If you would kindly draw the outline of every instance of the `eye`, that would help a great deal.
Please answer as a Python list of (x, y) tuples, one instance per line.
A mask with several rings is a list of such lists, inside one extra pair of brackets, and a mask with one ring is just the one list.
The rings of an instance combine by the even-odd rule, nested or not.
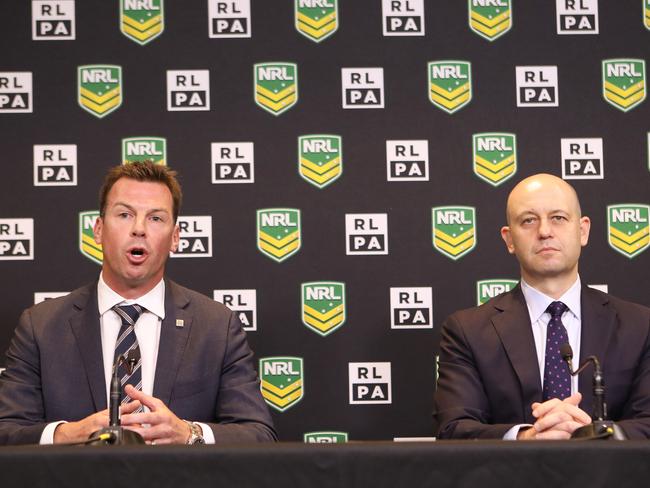
[(556, 222), (561, 222), (568, 221), (568, 220), (565, 216), (561, 215), (555, 215), (551, 217), (552, 220)]
[(121, 212), (117, 215), (121, 218), (127, 218), (129, 217), (129, 213), (127, 212)]
[(151, 215), (151, 220), (155, 222), (163, 222), (163, 218), (157, 215), (153, 215), (152, 217)]
[(533, 217), (527, 217), (522, 220), (522, 224), (524, 225), (528, 225), (533, 223), (535, 220), (535, 218)]

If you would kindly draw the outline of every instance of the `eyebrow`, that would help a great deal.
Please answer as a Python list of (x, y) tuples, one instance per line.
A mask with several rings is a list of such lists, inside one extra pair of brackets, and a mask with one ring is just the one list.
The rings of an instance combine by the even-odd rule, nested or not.
[[(136, 210), (135, 208), (127, 203), (123, 202), (115, 202), (113, 206), (114, 207), (121, 206), (125, 207), (130, 210), (135, 212)], [(159, 212), (169, 213), (168, 209), (162, 208), (156, 208), (147, 210), (148, 215), (149, 214)]]

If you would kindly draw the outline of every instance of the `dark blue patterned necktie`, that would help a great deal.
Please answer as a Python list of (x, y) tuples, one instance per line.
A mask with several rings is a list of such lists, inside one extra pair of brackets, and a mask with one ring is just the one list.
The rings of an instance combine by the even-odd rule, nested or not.
[[(122, 306), (114, 306), (113, 310), (118, 314), (121, 319), (122, 324), (118, 336), (115, 349), (114, 361), (120, 354), (127, 358), (130, 351), (138, 351), (137, 357), (140, 357), (138, 340), (134, 330), (134, 326), (144, 309), (138, 305), (124, 305)], [(142, 390), (141, 358), (140, 358), (129, 375), (127, 362), (123, 362), (118, 368), (118, 375), (122, 389), (126, 384), (130, 384), (138, 390)], [(126, 403), (132, 400), (129, 395), (123, 395), (122, 404)], [(143, 411), (141, 406), (136, 412)]]
[(550, 320), (547, 327), (547, 334), (544, 375), (543, 396), (544, 401), (554, 398), (564, 399), (571, 395), (571, 378), (567, 366), (561, 356), (560, 348), (563, 344), (568, 343), (568, 337), (567, 332), (562, 322), (561, 318), (563, 314), (568, 308), (563, 302), (555, 301), (550, 304), (546, 310), (551, 316)]

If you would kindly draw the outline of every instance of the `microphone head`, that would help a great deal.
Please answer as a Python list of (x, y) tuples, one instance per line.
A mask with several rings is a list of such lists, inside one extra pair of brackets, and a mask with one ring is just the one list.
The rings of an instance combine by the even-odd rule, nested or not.
[(569, 343), (565, 343), (560, 346), (560, 352), (563, 360), (568, 362), (572, 360), (573, 358), (573, 352), (571, 347)]
[(139, 347), (130, 350), (126, 358), (128, 374), (132, 374), (135, 367), (141, 358)]

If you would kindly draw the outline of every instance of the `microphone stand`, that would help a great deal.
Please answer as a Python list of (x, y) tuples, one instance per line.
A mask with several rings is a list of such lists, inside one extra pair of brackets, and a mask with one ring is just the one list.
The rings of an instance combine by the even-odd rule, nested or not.
[(127, 363), (128, 374), (132, 374), (134, 367), (140, 359), (138, 351), (131, 350), (126, 359), (123, 354), (118, 356), (113, 364), (110, 390), (109, 417), (109, 426), (101, 429), (91, 434), (89, 445), (124, 445), (145, 444), (144, 440), (141, 435), (136, 432), (126, 429), (121, 426), (119, 409), (121, 401), (121, 384), (118, 375), (118, 370), (120, 365)]
[(569, 344), (564, 344), (561, 348), (562, 357), (565, 361), (569, 370), (570, 376), (576, 376), (581, 372), (592, 362), (594, 366), (593, 381), (593, 407), (592, 422), (575, 430), (571, 437), (572, 439), (583, 440), (603, 439), (624, 440), (628, 440), (627, 436), (620, 427), (610, 420), (606, 420), (607, 414), (607, 407), (605, 399), (605, 388), (604, 379), (599, 361), (596, 356), (588, 356), (582, 365), (574, 372), (572, 363), (573, 353)]

